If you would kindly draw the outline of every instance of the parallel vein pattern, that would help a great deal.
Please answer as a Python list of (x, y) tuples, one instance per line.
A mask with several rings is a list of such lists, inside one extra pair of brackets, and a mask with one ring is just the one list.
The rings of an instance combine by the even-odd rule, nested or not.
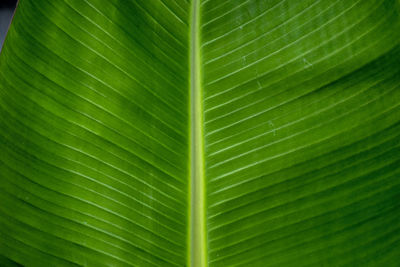
[(186, 264), (188, 175), (187, 157), (188, 149), (188, 27), (189, 5), (186, 1), (165, 0), (161, 1), (106, 1), (96, 0), (84, 1), (68, 0), (62, 1), (24, 0), (20, 2), (0, 59), (0, 255), (0, 265), (13, 262), (28, 266), (180, 266)]
[[(187, 265), (238, 266), (397, 266), (400, 258), (400, 2), (396, 0), (199, 0), (195, 2), (187, 0), (21, 0), (0, 57), (0, 266), (183, 266)], [(205, 182), (193, 189), (190, 180), (192, 171)], [(189, 119), (197, 122), (192, 129)], [(191, 38), (198, 46), (193, 50)], [(191, 162), (193, 150), (197, 160)], [(195, 209), (197, 216), (188, 217)]]
[(232, 1), (204, 0), (202, 4), (202, 50), (205, 121), (205, 140), (207, 191), (207, 218), (209, 257), (209, 266), (393, 266), (400, 261), (400, 149), (400, 23), (399, 2), (394, 0), (337, 1), (313, 0), (294, 1), (288, 0), (258, 1), (250, 0), (238, 2)]

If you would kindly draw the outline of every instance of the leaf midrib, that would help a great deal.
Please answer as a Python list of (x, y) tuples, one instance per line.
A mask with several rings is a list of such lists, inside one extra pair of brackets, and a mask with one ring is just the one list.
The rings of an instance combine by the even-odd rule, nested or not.
[(189, 190), (190, 194), (189, 201), (189, 223), (188, 246), (188, 266), (199, 267), (207, 266), (206, 239), (205, 206), (205, 188), (204, 155), (203, 113), (201, 78), (200, 47), (200, 7), (199, 0), (193, 0), (191, 6), (189, 43), (190, 47), (189, 63), (190, 69), (190, 137), (190, 169), (190, 173)]

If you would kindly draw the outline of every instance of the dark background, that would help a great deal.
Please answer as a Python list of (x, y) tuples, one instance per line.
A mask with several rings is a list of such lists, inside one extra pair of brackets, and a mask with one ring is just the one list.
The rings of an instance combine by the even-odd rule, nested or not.
[(8, 28), (9, 24), (11, 21), (12, 17), (16, 4), (17, 0), (0, 0), (0, 51)]

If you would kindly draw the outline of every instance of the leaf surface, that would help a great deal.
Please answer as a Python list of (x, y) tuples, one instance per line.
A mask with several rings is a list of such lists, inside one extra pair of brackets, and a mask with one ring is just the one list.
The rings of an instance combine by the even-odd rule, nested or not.
[(395, 266), (400, 259), (400, 179), (400, 3), (396, 0), (277, 0), (263, 1), (181, 0), (111, 1), (91, 0), (77, 1), (21, 0), (19, 4), (0, 57), (0, 266), (53, 266)]

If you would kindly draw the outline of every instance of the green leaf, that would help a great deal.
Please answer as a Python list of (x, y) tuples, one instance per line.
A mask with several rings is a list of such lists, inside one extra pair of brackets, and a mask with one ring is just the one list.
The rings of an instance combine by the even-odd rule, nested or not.
[(252, 0), (236, 1), (214, 0), (148, 0), (132, 1), (110, 0), (20, 0), (0, 57), (0, 266), (378, 266), (397, 266), (400, 258), (400, 3), (396, 0)]

